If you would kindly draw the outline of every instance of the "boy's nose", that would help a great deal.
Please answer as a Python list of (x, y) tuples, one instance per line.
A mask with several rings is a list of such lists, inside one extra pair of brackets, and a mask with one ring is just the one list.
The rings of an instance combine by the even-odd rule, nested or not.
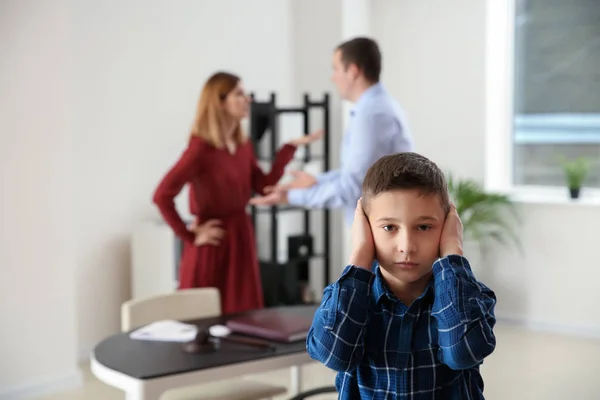
[(416, 251), (416, 244), (411, 235), (407, 233), (401, 233), (398, 235), (398, 239), (397, 250), (402, 253), (408, 256)]

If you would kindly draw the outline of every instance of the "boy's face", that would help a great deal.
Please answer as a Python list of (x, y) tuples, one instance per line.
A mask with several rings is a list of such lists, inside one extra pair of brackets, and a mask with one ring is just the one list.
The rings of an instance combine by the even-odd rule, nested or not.
[(417, 190), (410, 189), (385, 192), (369, 199), (368, 216), (373, 235), (376, 257), (385, 275), (393, 277), (401, 283), (406, 284), (421, 282), (429, 277), (433, 264), (439, 256), (439, 249), (440, 239), (445, 220), (445, 214), (438, 195), (423, 195)]

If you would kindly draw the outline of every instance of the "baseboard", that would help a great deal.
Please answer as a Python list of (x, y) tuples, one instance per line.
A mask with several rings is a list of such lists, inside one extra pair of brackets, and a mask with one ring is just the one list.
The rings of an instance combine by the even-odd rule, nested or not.
[(0, 392), (0, 400), (16, 400), (29, 399), (67, 390), (75, 389), (83, 385), (83, 376), (81, 371), (77, 370), (68, 374), (30, 384), (9, 388)]
[(538, 321), (522, 316), (500, 313), (496, 313), (496, 318), (498, 322), (502, 322), (520, 326), (532, 331), (549, 333), (574, 336), (585, 338), (600, 339), (600, 325), (575, 325), (551, 323), (543, 321)]

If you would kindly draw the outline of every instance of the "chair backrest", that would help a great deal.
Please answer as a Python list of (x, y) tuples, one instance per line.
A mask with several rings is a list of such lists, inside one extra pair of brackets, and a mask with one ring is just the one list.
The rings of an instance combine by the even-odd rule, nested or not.
[(220, 292), (215, 288), (196, 288), (181, 290), (167, 294), (138, 299), (132, 299), (122, 304), (121, 309), (121, 331), (127, 332), (153, 322), (166, 319), (179, 320), (187, 320), (213, 317), (221, 315)]

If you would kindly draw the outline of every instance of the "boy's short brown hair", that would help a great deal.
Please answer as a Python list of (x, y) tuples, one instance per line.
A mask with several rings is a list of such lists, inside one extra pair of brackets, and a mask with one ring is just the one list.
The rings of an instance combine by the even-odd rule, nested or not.
[(364, 207), (368, 207), (369, 199), (384, 192), (407, 189), (416, 189), (425, 195), (439, 195), (440, 201), (445, 214), (450, 210), (450, 203), (447, 184), (444, 174), (436, 164), (422, 155), (412, 152), (403, 152), (382, 157), (370, 167), (363, 181), (362, 190), (363, 203)]

